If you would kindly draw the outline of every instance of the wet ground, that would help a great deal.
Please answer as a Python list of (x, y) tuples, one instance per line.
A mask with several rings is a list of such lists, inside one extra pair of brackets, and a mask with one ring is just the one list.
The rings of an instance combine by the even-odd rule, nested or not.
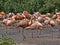
[[(0, 23), (0, 38), (2, 36), (2, 34), (5, 34), (12, 38), (12, 39), (15, 40), (16, 43), (17, 43), (17, 45), (60, 45), (60, 31), (58, 27), (60, 27), (58, 24), (57, 26), (54, 27), (51, 27), (50, 25), (45, 25), (46, 28), (44, 30), (39, 30), (39, 29), (31, 30), (30, 28), (29, 30), (23, 29), (23, 28), (19, 28), (19, 29), (14, 28), (16, 27), (16, 24), (11, 26), (5, 26), (5, 25), (3, 25), (2, 23)], [(24, 30), (24, 32), (22, 33), (22, 30)], [(23, 38), (25, 39), (23, 40)], [(25, 35), (23, 36), (23, 35)], [(25, 38), (24, 37), (25, 37)]]

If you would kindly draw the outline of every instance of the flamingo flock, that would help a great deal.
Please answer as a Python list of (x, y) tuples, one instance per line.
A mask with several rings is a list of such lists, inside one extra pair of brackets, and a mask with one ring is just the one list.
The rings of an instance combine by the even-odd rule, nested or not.
[(52, 27), (56, 26), (55, 20), (56, 21), (60, 24), (60, 12), (56, 12), (56, 14), (54, 14), (50, 19), (51, 14), (50, 13), (42, 14), (39, 12), (34, 12), (34, 14), (31, 14), (27, 11), (23, 11), (22, 13), (18, 13), (14, 14), (15, 13), (10, 13), (6, 14), (5, 12), (0, 12), (0, 20), (2, 20), (2, 23), (7, 26), (10, 26), (16, 23), (17, 20), (19, 20), (19, 21), (16, 26), (16, 28), (23, 27), (21, 28), (29, 29), (33, 29), (33, 30), (37, 28), (38, 29), (42, 30), (46, 27), (41, 23), (44, 23), (46, 25), (51, 25)]

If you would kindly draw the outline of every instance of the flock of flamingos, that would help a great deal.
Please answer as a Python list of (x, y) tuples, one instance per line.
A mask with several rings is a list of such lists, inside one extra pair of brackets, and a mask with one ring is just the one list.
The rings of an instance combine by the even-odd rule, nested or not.
[(0, 12), (0, 20), (2, 20), (2, 23), (7, 26), (10, 26), (16, 23), (17, 20), (19, 20), (19, 21), (16, 26), (16, 28), (23, 27), (21, 28), (30, 29), (37, 29), (35, 28), (42, 30), (46, 27), (41, 23), (44, 23), (46, 25), (51, 25), (52, 27), (56, 26), (55, 20), (59, 25), (60, 23), (60, 12), (56, 12), (56, 14), (54, 14), (50, 19), (51, 14), (50, 13), (42, 14), (38, 12), (34, 12), (34, 14), (31, 14), (27, 11), (23, 11), (22, 13), (18, 13), (14, 14), (15, 13), (10, 13), (6, 14), (5, 12)]

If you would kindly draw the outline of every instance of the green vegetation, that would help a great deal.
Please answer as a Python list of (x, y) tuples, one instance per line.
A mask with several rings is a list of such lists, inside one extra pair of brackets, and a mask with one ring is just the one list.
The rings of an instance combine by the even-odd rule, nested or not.
[(2, 35), (2, 38), (0, 38), (0, 45), (16, 45), (13, 40), (5, 35)]
[(7, 13), (10, 12), (16, 12), (14, 13), (19, 12), (21, 12), (25, 10), (30, 12), (31, 13), (38, 11), (42, 13), (48, 13), (46, 12), (55, 13), (56, 11), (60, 11), (60, 0), (0, 0), (0, 11), (3, 11)]

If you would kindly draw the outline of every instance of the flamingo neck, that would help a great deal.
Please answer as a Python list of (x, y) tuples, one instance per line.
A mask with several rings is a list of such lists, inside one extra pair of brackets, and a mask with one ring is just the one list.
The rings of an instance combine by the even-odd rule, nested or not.
[(34, 21), (33, 19), (29, 21), (29, 25), (31, 25), (35, 22)]

